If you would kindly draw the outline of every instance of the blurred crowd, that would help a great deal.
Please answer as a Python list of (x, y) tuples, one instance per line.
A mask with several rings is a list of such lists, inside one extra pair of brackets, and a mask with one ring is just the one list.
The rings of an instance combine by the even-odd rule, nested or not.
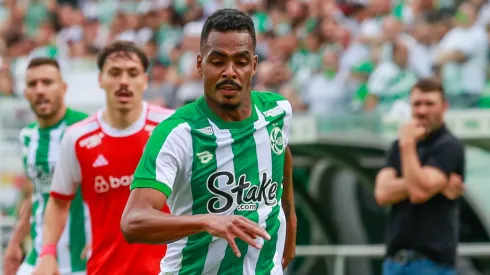
[(238, 8), (247, 13), (254, 19), (258, 43), (256, 53), (259, 57), (258, 72), (254, 80), (254, 90), (279, 92), (289, 99), (296, 111), (306, 111), (319, 116), (332, 116), (346, 113), (381, 112), (406, 113), (409, 90), (419, 77), (435, 76), (443, 82), (452, 108), (490, 108), (490, 76), (487, 64), (489, 59), (490, 4), (482, 0), (375, 0), (346, 0), (340, 3), (333, 0), (19, 0), (0, 0), (0, 97), (21, 96), (23, 91), (16, 89), (15, 81), (23, 81), (18, 75), (17, 61), (39, 56), (57, 57), (64, 72), (97, 71), (95, 59), (99, 50), (110, 41), (120, 39), (136, 41), (153, 61), (149, 70), (150, 84), (146, 93), (147, 100), (156, 104), (175, 108), (194, 100), (202, 94), (202, 82), (195, 68), (196, 54), (199, 50), (199, 39), (204, 20), (215, 10), (221, 8)]

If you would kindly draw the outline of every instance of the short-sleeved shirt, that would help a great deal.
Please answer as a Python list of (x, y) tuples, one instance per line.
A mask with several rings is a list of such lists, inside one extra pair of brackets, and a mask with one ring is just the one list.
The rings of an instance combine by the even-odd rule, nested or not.
[[(51, 196), (63, 200), (70, 200), (74, 197), (76, 189), (80, 186), (83, 199), (87, 204), (92, 226), (92, 238), (91, 255), (87, 265), (87, 274), (95, 275), (118, 274), (158, 274), (160, 260), (165, 253), (166, 246), (162, 245), (128, 244), (121, 233), (120, 222), (122, 214), (130, 194), (129, 188), (134, 172), (148, 139), (156, 125), (173, 113), (173, 111), (144, 103), (142, 112), (136, 122), (124, 129), (117, 129), (112, 127), (103, 120), (101, 111), (90, 117), (68, 128), (61, 142), (60, 149), (60, 158), (56, 165), (51, 188)], [(162, 211), (168, 211), (165, 207)]]
[(237, 122), (225, 122), (210, 109), (203, 97), (177, 110), (175, 114), (160, 124), (154, 131), (147, 145), (142, 158), (136, 170), (131, 188), (151, 188), (163, 192), (168, 198), (167, 202), (173, 215), (196, 215), (200, 214), (241, 215), (258, 224), (270, 234), (271, 240), (256, 239), (264, 245), (261, 249), (257, 249), (240, 240), (235, 240), (242, 256), (238, 259), (225, 239), (214, 237), (205, 232), (189, 236), (168, 244), (167, 252), (161, 266), (161, 274), (282, 274), (281, 263), (285, 240), (285, 219), (281, 203), (285, 151), (288, 143), (292, 112), (290, 103), (279, 94), (264, 92), (251, 92), (252, 116)]
[[(448, 199), (440, 193), (423, 203), (419, 204), (413, 204), (407, 199), (393, 205), (388, 222), (386, 236), (387, 256), (392, 256), (401, 249), (408, 249), (416, 251), (424, 255), (433, 261), (450, 266), (455, 266), (456, 249), (459, 238), (459, 199), (455, 200)], [(450, 174), (454, 173), (458, 174), (464, 178), (465, 161), (464, 144), (444, 126), (431, 134), (424, 141), (417, 143), (417, 152), (422, 165), (436, 168), (440, 170), (449, 178)], [(400, 158), (399, 143), (395, 141), (391, 149), (385, 166), (395, 168), (398, 177), (403, 177)]]

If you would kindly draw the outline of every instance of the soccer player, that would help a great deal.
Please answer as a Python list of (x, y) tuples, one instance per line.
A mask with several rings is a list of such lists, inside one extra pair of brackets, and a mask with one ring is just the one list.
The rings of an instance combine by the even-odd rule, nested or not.
[[(49, 196), (49, 190), (54, 167), (59, 155), (61, 137), (68, 126), (86, 118), (86, 114), (67, 108), (64, 102), (64, 97), (67, 87), (59, 70), (59, 65), (55, 59), (47, 58), (33, 58), (28, 65), (26, 73), (26, 86), (24, 95), (29, 102), (37, 120), (20, 131), (20, 140), (23, 152), (23, 162), (26, 175), (33, 184), (32, 188), (26, 192), (22, 204), (20, 216), (7, 248), (4, 263), (4, 275), (31, 275), (41, 252), (43, 215)], [(86, 262), (81, 256), (83, 250), (90, 237), (89, 219), (81, 196), (81, 192), (77, 189), (74, 193), (74, 199), (68, 211), (70, 223), (60, 229), (61, 237), (57, 247), (57, 257), (61, 274), (85, 274)], [(21, 243), (30, 231), (33, 243), (32, 248), (21, 266), (22, 254)]]
[[(200, 51), (197, 57), (197, 68), (203, 79), (205, 94), (200, 99), (177, 110), (175, 114), (157, 126), (149, 140), (142, 158), (135, 172), (131, 194), (121, 221), (121, 227), (124, 235), (129, 242), (148, 243), (169, 243), (167, 253), (161, 264), (161, 274), (282, 274), (295, 252), (296, 217), (294, 210), (292, 183), (292, 157), (287, 146), (292, 115), (291, 104), (278, 94), (251, 91), (252, 77), (256, 71), (258, 59), (255, 53), (256, 38), (252, 19), (242, 12), (234, 9), (223, 9), (217, 11), (206, 20), (201, 34)], [(172, 215), (158, 211), (167, 202)]]
[(91, 218), (92, 230), (92, 240), (91, 255), (87, 264), (87, 274), (94, 275), (121, 274), (156, 274), (159, 269), (159, 263), (165, 252), (165, 245), (154, 246), (146, 245), (130, 245), (124, 239), (119, 226), (122, 213), (130, 193), (129, 187), (135, 170), (149, 136), (156, 125), (170, 115), (173, 111), (148, 105), (142, 99), (143, 93), (146, 89), (148, 81), (147, 72), (149, 61), (146, 55), (132, 42), (116, 41), (103, 49), (98, 58), (99, 76), (99, 83), (106, 93), (107, 107), (85, 120), (70, 127), (65, 134), (61, 142), (61, 155), (56, 167), (51, 188), (51, 198), (47, 206), (44, 226), (43, 247), (44, 255), (36, 269), (36, 274), (50, 275), (58, 274), (53, 246), (58, 242), (62, 228), (67, 221), (68, 208), (77, 188), (81, 187), (83, 199), (87, 204)]

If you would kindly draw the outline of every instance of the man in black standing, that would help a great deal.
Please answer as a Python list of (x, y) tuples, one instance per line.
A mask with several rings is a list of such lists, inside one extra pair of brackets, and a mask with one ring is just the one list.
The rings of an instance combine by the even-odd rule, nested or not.
[(422, 79), (414, 86), (410, 95), (412, 120), (399, 129), (399, 139), (393, 143), (385, 166), (376, 177), (375, 197), (379, 205), (392, 205), (391, 211), (387, 226), (386, 239), (387, 250), (383, 268), (383, 275), (413, 275), (426, 274), (451, 275), (455, 274), (456, 251), (459, 235), (459, 203), (458, 198), (464, 191), (463, 183), (465, 163), (464, 144), (448, 130), (444, 123), (444, 114), (448, 107), (443, 88), (438, 81), (430, 79)]

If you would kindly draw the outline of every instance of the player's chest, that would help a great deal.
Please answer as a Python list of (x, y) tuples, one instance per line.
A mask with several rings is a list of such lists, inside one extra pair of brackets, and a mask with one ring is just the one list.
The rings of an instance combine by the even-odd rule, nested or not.
[(42, 193), (49, 193), (54, 168), (59, 157), (60, 151), (59, 142), (60, 136), (54, 136), (50, 139), (47, 137), (34, 136), (29, 142), (25, 148), (23, 153), (24, 157), (26, 172), (28, 177), (34, 185), (35, 189), (35, 192)]
[(119, 195), (125, 194), (129, 192), (129, 187), (132, 181), (134, 171), (141, 157), (148, 138), (147, 135), (140, 135), (129, 138), (122, 139), (107, 137), (103, 137), (99, 145), (96, 145), (97, 142), (92, 142), (91, 146), (78, 147), (77, 154), (80, 164), (82, 181), (82, 185), (84, 196), (105, 196), (110, 194)]

